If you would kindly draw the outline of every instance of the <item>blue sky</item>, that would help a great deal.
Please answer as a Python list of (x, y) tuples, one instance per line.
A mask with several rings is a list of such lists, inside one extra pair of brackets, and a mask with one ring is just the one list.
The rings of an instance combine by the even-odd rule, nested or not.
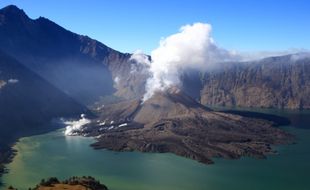
[(295, 48), (301, 48), (310, 49), (310, 0), (304, 0), (60, 0), (59, 0), (0, 0), (0, 8), (10, 4), (14, 4), (23, 9), (32, 18), (43, 16), (76, 33), (87, 35), (100, 41), (113, 48), (123, 52), (132, 52), (137, 49), (141, 49), (148, 53), (153, 49), (157, 47), (161, 38), (177, 32), (180, 26), (197, 22), (210, 23), (213, 28), (213, 37), (219, 46), (230, 50), (247, 51), (277, 51)]

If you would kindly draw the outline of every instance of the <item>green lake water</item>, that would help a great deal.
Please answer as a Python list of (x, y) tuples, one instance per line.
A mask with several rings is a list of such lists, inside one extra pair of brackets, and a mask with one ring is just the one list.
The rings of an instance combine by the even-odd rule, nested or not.
[(2, 177), (2, 181), (6, 186), (12, 185), (20, 190), (35, 186), (41, 179), (56, 176), (61, 179), (71, 176), (77, 176), (90, 175), (98, 179), (109, 187), (110, 190), (231, 190), (310, 190), (310, 112), (280, 112), (269, 110), (269, 112), (287, 116), (294, 122), (290, 125), (282, 128), (297, 136), (297, 144), (274, 147), (278, 150), (279, 154), (269, 156), (264, 160), (259, 160), (251, 158), (243, 158), (239, 160), (233, 160), (215, 159), (215, 165), (205, 165), (192, 160), (169, 154), (161, 154), (128, 152), (120, 153), (103, 150), (95, 150), (88, 146), (94, 141), (92, 138), (78, 137), (70, 137), (64, 136), (62, 130), (41, 135), (22, 138), (16, 145), (15, 148), (18, 152), (12, 163), (7, 165), (9, 172)]

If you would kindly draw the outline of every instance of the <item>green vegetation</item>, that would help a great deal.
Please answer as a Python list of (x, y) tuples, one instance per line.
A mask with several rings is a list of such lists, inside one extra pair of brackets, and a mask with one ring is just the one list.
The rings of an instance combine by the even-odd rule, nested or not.
[[(33, 188), (28, 188), (28, 190), (43, 190), (47, 189), (52, 190), (58, 190), (62, 189), (73, 190), (79, 189), (80, 190), (108, 190), (108, 189), (105, 185), (100, 183), (99, 181), (94, 178), (90, 176), (85, 176), (81, 177), (73, 176), (68, 179), (61, 181), (56, 178), (57, 177), (53, 177), (46, 179), (41, 179), (40, 183)], [(13, 186), (9, 185), (8, 190), (18, 190), (13, 187)]]

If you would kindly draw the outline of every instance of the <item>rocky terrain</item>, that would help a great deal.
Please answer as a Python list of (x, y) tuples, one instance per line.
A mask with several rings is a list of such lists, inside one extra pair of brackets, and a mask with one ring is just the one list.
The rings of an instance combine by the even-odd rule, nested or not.
[(169, 152), (196, 160), (208, 164), (213, 163), (212, 157), (220, 157), (234, 159), (244, 156), (250, 156), (258, 158), (264, 158), (266, 154), (274, 153), (270, 145), (291, 143), (293, 139), (292, 136), (278, 128), (274, 127), (277, 123), (263, 119), (246, 117), (240, 115), (214, 111), (200, 104), (175, 87), (166, 92), (160, 92), (145, 102), (135, 101), (124, 101), (120, 103), (105, 106), (102, 110), (98, 111), (100, 117), (84, 127), (80, 134), (97, 137), (97, 142), (91, 145), (97, 149), (104, 148), (116, 151), (127, 151), (158, 152), (162, 153)]
[(138, 75), (131, 75), (130, 70), (137, 64), (129, 59), (131, 55), (116, 51), (97, 41), (86, 36), (76, 34), (65, 29), (53, 22), (43, 17), (32, 19), (27, 16), (24, 11), (13, 5), (0, 9), (0, 48), (8, 54), (14, 57), (26, 66), (66, 93), (85, 105), (89, 105), (100, 99), (100, 97), (110, 95), (116, 93), (125, 97), (134, 97), (142, 93), (144, 85), (138, 85), (144, 83), (144, 80), (139, 80)]
[(221, 71), (205, 73), (202, 83), (203, 87), (201, 91), (201, 103), (207, 105), (235, 106), (248, 107), (280, 108), (299, 109), (310, 109), (310, 103), (309, 97), (310, 93), (310, 56), (303, 56), (303, 54), (297, 54), (293, 55), (267, 58), (256, 62), (234, 63), (225, 67)]
[[(42, 179), (41, 181), (36, 187), (30, 188), (28, 189), (35, 190), (84, 190), (108, 190), (108, 188), (103, 184), (102, 184), (94, 178), (90, 176), (77, 177), (75, 176), (68, 179), (61, 181), (54, 177), (47, 179), (48, 180)], [(9, 186), (7, 190), (18, 190), (13, 187), (14, 186)]]
[[(149, 74), (144, 71), (140, 64), (130, 58), (131, 54), (119, 52), (87, 36), (79, 35), (65, 29), (53, 22), (43, 17), (32, 19), (27, 16), (23, 10), (11, 5), (0, 10), (0, 49), (18, 60), (28, 68), (34, 71), (42, 77), (84, 105), (89, 106), (101, 100), (105, 100), (107, 96), (115, 95), (119, 99), (138, 99), (145, 93), (145, 84)], [(183, 89), (188, 95), (206, 105), (279, 108), (302, 109), (308, 109), (310, 104), (308, 100), (309, 92), (308, 88), (310, 79), (309, 68), (310, 63), (309, 56), (297, 55), (278, 56), (256, 61), (228, 63), (222, 65), (221, 70), (208, 72), (194, 71), (186, 71), (182, 77)], [(0, 88), (6, 84), (0, 81)]]

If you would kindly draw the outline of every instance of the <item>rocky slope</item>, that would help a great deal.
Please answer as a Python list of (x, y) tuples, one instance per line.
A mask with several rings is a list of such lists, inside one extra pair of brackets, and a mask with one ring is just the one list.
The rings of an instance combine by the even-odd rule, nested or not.
[[(106, 96), (114, 95), (126, 99), (135, 99), (143, 96), (145, 89), (145, 84), (149, 74), (144, 72), (140, 64), (130, 59), (131, 55), (114, 50), (91, 38), (73, 33), (45, 18), (31, 19), (20, 9), (12, 5), (0, 10), (0, 49), (19, 60), (26, 66), (80, 102), (90, 105)], [(182, 77), (184, 91), (195, 99), (206, 105), (215, 105), (257, 107), (289, 108), (296, 109), (308, 109), (310, 105), (308, 100), (309, 92), (309, 75), (310, 56), (306, 56), (296, 59), (296, 54), (287, 56), (273, 57), (261, 60), (244, 63), (230, 63), (222, 66), (221, 70), (204, 73), (197, 71), (187, 71)], [(0, 88), (5, 84), (0, 80)]]
[[(84, 104), (88, 105), (98, 100), (102, 96), (112, 95), (115, 91), (120, 90), (119, 94), (128, 97), (132, 97), (141, 93), (141, 87), (144, 88), (144, 85), (137, 85), (145, 82), (137, 79), (137, 75), (131, 75), (130, 70), (136, 63), (133, 61), (129, 61), (130, 54), (124, 54), (110, 48), (101, 43), (86, 36), (79, 35), (69, 31), (49, 20), (45, 18), (32, 19), (27, 16), (24, 11), (12, 5), (0, 10), (0, 49), (14, 57), (26, 66), (71, 96)], [(135, 82), (130, 83), (131, 79)], [(126, 84), (126, 90), (123, 89)]]
[(80, 134), (97, 137), (98, 142), (91, 145), (95, 148), (105, 148), (117, 151), (167, 152), (190, 158), (207, 164), (212, 163), (212, 157), (221, 157), (233, 159), (243, 156), (251, 156), (259, 158), (263, 158), (266, 154), (272, 153), (271, 145), (276, 144), (284, 144), (289, 142), (293, 139), (289, 134), (272, 126), (276, 123), (262, 119), (256, 119), (239, 115), (220, 112), (216, 112), (198, 103), (178, 89), (174, 88), (166, 92), (159, 92), (151, 98), (143, 103), (137, 100), (123, 102), (103, 107), (98, 113), (100, 117), (87, 126), (82, 129)]
[(227, 65), (221, 71), (205, 73), (202, 83), (203, 87), (201, 91), (201, 103), (208, 105), (235, 106), (250, 107), (280, 108), (301, 109), (310, 109), (310, 103), (309, 97), (310, 93), (310, 55), (306, 56), (302, 54), (294, 54), (296, 55), (291, 55), (267, 58), (256, 62), (234, 63)]
[(48, 123), (54, 118), (61, 117), (75, 117), (82, 113), (90, 113), (87, 109), (61, 91), (39, 76), (31, 71), (14, 59), (0, 51), (0, 81), (4, 81), (0, 91), (0, 164), (7, 161), (11, 154), (9, 143), (11, 143), (17, 138), (21, 136), (34, 134), (36, 133), (50, 130)]

